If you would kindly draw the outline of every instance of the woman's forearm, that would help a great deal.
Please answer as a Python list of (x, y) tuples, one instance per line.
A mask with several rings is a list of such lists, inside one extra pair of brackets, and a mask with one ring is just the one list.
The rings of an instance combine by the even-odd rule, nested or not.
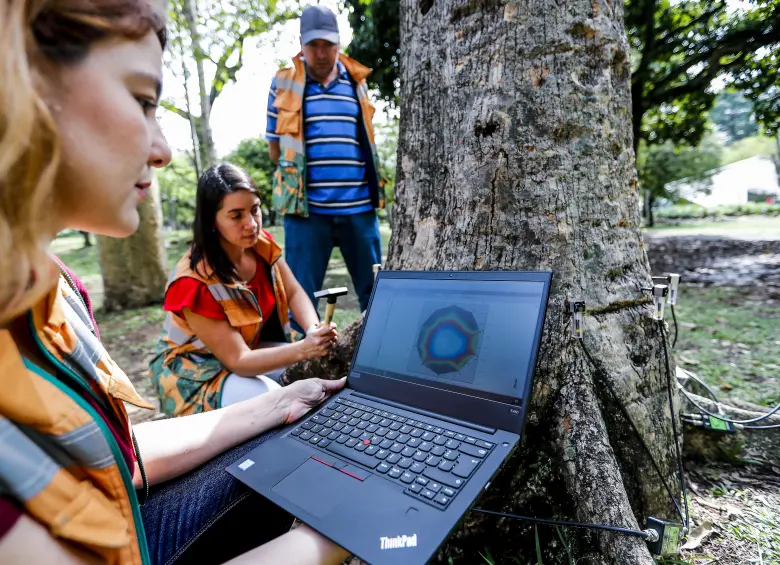
[(316, 324), (320, 321), (316, 311), (311, 301), (302, 288), (293, 293), (289, 300), (289, 306), (295, 319), (301, 327), (305, 330)]
[[(182, 417), (143, 423), (133, 427), (138, 443), (147, 478), (150, 484), (157, 484), (186, 473), (224, 451), (283, 423), (286, 417), (282, 401), (284, 389), (279, 389), (246, 401), (218, 410)], [(134, 480), (135, 486), (141, 486), (140, 472), (136, 469)]]
[(252, 350), (247, 348), (235, 359), (224, 365), (232, 372), (243, 377), (252, 377), (288, 367), (305, 359), (300, 342), (290, 344), (284, 344), (278, 346)]

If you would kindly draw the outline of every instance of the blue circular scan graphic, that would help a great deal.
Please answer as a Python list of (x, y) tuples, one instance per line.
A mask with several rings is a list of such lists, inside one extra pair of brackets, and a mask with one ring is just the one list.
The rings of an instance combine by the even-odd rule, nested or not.
[(477, 323), (472, 313), (457, 306), (449, 306), (435, 311), (426, 320), (421, 327), (417, 343), (417, 350), (423, 365), (438, 375), (460, 371), (477, 355), (477, 348), (479, 344), (480, 331)]

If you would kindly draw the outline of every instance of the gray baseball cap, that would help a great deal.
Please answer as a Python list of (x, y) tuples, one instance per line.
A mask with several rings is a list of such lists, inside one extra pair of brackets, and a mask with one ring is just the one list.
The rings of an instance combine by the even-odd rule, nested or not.
[(300, 31), (301, 41), (304, 45), (317, 39), (321, 39), (336, 44), (340, 43), (338, 25), (335, 14), (331, 10), (324, 6), (318, 5), (309, 5), (303, 12), (300, 18)]

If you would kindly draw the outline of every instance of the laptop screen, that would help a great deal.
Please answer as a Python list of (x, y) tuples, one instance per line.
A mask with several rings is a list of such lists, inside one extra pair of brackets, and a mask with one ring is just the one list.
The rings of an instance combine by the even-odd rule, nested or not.
[(396, 379), (493, 400), (517, 404), (524, 394), (526, 382), (531, 374), (536, 332), (545, 293), (545, 283), (540, 281), (506, 280), (460, 280), (378, 277), (376, 286), (352, 370), (387, 378)]

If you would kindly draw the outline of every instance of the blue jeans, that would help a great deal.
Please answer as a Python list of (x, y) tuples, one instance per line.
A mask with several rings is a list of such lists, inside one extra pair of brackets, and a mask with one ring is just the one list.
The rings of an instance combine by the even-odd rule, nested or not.
[(357, 295), (361, 311), (366, 310), (374, 282), (372, 265), (381, 263), (381, 243), (378, 218), (374, 211), (349, 215), (323, 215), (311, 214), (307, 219), (287, 214), (284, 219), (286, 260), (296, 278), (315, 305), (314, 292), (321, 289), (333, 247), (337, 246), (340, 248)]
[(225, 467), (239, 459), (255, 447), (276, 434), (274, 430), (227, 451), (187, 474), (152, 488), (148, 499), (141, 509), (152, 565), (216, 564), (223, 563), (288, 531), (292, 523), (292, 516), (243, 485), (225, 471)]

